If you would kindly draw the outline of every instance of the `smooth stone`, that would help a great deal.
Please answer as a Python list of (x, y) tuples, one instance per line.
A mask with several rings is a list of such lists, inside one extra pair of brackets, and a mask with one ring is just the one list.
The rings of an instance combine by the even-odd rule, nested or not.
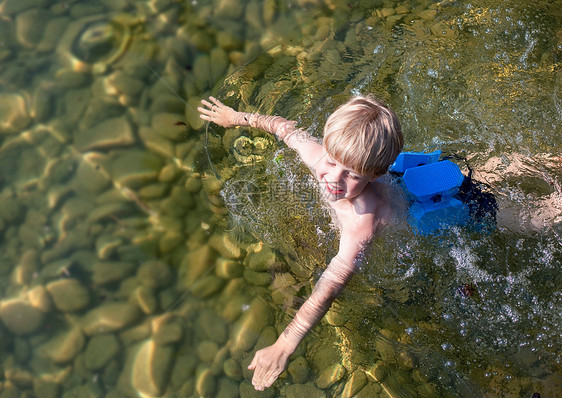
[(109, 149), (120, 146), (128, 146), (133, 144), (135, 140), (129, 120), (125, 117), (119, 117), (106, 120), (88, 129), (77, 132), (74, 140), (76, 147), (81, 151), (86, 151), (94, 149)]
[(109, 177), (100, 166), (82, 158), (79, 162), (73, 182), (78, 191), (95, 194), (100, 193), (108, 188), (111, 183), (111, 181)]
[(143, 263), (137, 270), (137, 279), (145, 286), (157, 289), (164, 287), (170, 284), (172, 280), (172, 273), (169, 265), (162, 261), (155, 260), (151, 260)]
[(227, 325), (225, 321), (212, 310), (207, 308), (200, 310), (196, 323), (202, 332), (206, 339), (213, 341), (219, 344), (223, 344), (226, 342), (228, 335)]
[(84, 363), (87, 369), (92, 370), (97, 370), (101, 369), (113, 359), (120, 351), (120, 343), (116, 336), (112, 334), (101, 334), (92, 337), (88, 343), (84, 355)]
[(326, 394), (321, 390), (316, 387), (313, 383), (310, 382), (305, 384), (292, 384), (288, 386), (285, 390), (285, 398), (300, 398), (304, 397), (309, 398), (325, 398)]
[(126, 108), (123, 106), (113, 98), (109, 98), (106, 96), (99, 95), (101, 96), (92, 98), (87, 105), (84, 113), (78, 122), (79, 129), (83, 130), (91, 128), (95, 128), (96, 124), (100, 123), (100, 120), (112, 119), (122, 117), (125, 112)]
[(154, 397), (162, 395), (168, 382), (170, 368), (173, 362), (174, 348), (168, 345), (158, 345), (152, 340), (146, 340), (132, 348), (128, 353), (125, 368), (120, 377), (118, 385), (124, 387), (136, 396), (139, 394)]
[(113, 257), (119, 247), (122, 246), (123, 241), (120, 237), (104, 234), (99, 236), (96, 240), (95, 244), (96, 248), (96, 252), (100, 260), (107, 260)]
[(242, 378), (242, 371), (239, 362), (231, 358), (228, 358), (223, 364), (223, 370), (226, 376), (235, 381), (240, 381)]
[(173, 143), (168, 139), (157, 134), (154, 129), (144, 126), (139, 129), (139, 134), (146, 148), (158, 155), (168, 159), (173, 159), (175, 155), (175, 149)]
[(219, 277), (225, 279), (232, 279), (237, 278), (243, 275), (244, 271), (243, 265), (239, 261), (228, 259), (223, 258), (219, 258), (216, 262), (215, 274)]
[(124, 94), (130, 96), (138, 96), (142, 92), (146, 85), (141, 81), (127, 74), (122, 71), (117, 71), (110, 75), (107, 80), (108, 84), (114, 88), (119, 94)]
[(176, 322), (171, 322), (162, 325), (160, 322), (153, 332), (153, 339), (156, 343), (161, 345), (175, 343), (181, 340), (183, 333), (183, 329), (180, 323)]
[(157, 177), (163, 163), (161, 158), (149, 152), (138, 150), (128, 150), (120, 154), (113, 162), (111, 166), (112, 175), (116, 181), (125, 186), (133, 188), (142, 186), (155, 180)]
[(345, 385), (344, 389), (342, 393), (342, 398), (350, 398), (354, 396), (368, 383), (367, 378), (364, 372), (360, 370), (356, 370), (356, 371), (352, 373), (351, 377), (350, 377)]
[(175, 390), (177, 390), (189, 379), (193, 380), (192, 377), (196, 368), (198, 363), (198, 358), (194, 355), (187, 355), (183, 354), (185, 355), (180, 355), (175, 359), (175, 363), (171, 374), (170, 383), (171, 387)]
[(397, 361), (398, 365), (404, 370), (409, 370), (417, 366), (418, 361), (416, 356), (413, 353), (409, 352), (401, 352), (398, 356)]
[(82, 350), (85, 344), (85, 339), (84, 335), (80, 329), (75, 327), (70, 330), (59, 334), (45, 343), (38, 347), (39, 354), (50, 359), (56, 363), (66, 363), (74, 359)]
[(175, 164), (171, 163), (169, 163), (162, 167), (158, 175), (158, 181), (163, 182), (171, 182), (176, 180), (181, 174), (181, 172)]
[(278, 333), (273, 326), (267, 326), (261, 333), (254, 347), (256, 351), (274, 344), (278, 337)]
[(160, 198), (166, 195), (169, 189), (169, 184), (158, 182), (142, 187), (138, 192), (140, 197), (144, 199), (153, 199)]
[(301, 384), (307, 381), (310, 374), (310, 368), (307, 361), (304, 357), (300, 356), (290, 362), (287, 370), (289, 374), (292, 378), (294, 383)]
[(218, 384), (217, 397), (226, 398), (239, 398), (239, 388), (238, 383), (232, 380), (222, 377)]
[(172, 188), (170, 195), (173, 200), (177, 203), (184, 207), (188, 208), (192, 208), (195, 204), (194, 200), (191, 194), (184, 186), (177, 185)]
[(214, 263), (216, 255), (213, 249), (208, 245), (202, 245), (200, 248), (186, 254), (180, 265), (179, 276), (187, 288), (191, 288), (195, 282), (199, 280), (205, 273)]
[(134, 326), (119, 333), (119, 338), (124, 346), (129, 346), (133, 344), (147, 339), (151, 336), (152, 330), (152, 326), (150, 322), (146, 321), (136, 326)]
[(185, 183), (185, 187), (189, 193), (196, 193), (200, 191), (202, 186), (202, 184), (201, 179), (199, 175), (192, 175), (187, 178), (187, 179)]
[(204, 120), (200, 118), (199, 113), (197, 110), (198, 107), (201, 106), (201, 98), (197, 97), (190, 97), (187, 102), (184, 113), (186, 122), (190, 125), (193, 130), (198, 130), (202, 129), (205, 124)]
[(16, 37), (20, 44), (28, 48), (33, 48), (40, 42), (43, 37), (43, 33), (47, 22), (52, 17), (51, 13), (47, 10), (39, 8), (33, 8), (18, 14), (15, 19), (16, 31)]
[(217, 82), (224, 77), (230, 63), (226, 51), (219, 47), (215, 47), (210, 53), (211, 73), (211, 77), (213, 82)]
[(28, 114), (26, 104), (24, 99), (21, 95), (13, 93), (0, 93), (0, 133), (16, 133), (27, 127), (31, 120)]
[(244, 275), (245, 280), (250, 284), (260, 286), (266, 286), (270, 284), (271, 280), (271, 276), (269, 273), (265, 272), (256, 272), (249, 269), (245, 269), (243, 273)]
[(131, 274), (135, 267), (134, 263), (124, 262), (118, 262), (98, 261), (93, 264), (92, 282), (97, 285), (101, 285), (114, 282), (121, 281), (127, 277)]
[(213, 361), (219, 350), (217, 343), (210, 341), (203, 341), (198, 344), (196, 351), (198, 356), (201, 361), (210, 365)]
[(44, 317), (43, 313), (38, 309), (33, 307), (28, 303), (18, 299), (11, 299), (0, 302), (0, 318), (8, 330), (17, 335), (21, 335), (30, 334), (34, 332), (42, 325)]
[[(355, 398), (367, 398), (383, 396), (383, 389), (380, 384), (374, 383), (368, 383), (365, 387), (360, 390), (355, 396)], [(415, 389), (419, 396), (428, 397), (434, 397), (440, 395), (434, 390), (428, 394), (419, 394), (419, 386)]]
[(51, 93), (46, 89), (42, 86), (38, 86), (35, 90), (32, 97), (31, 104), (30, 115), (35, 121), (40, 122), (44, 122), (52, 116), (54, 106), (53, 105), (53, 98)]
[(221, 290), (225, 283), (224, 279), (216, 277), (215, 275), (210, 274), (203, 278), (196, 284), (191, 287), (191, 292), (195, 297), (202, 298), (207, 298), (213, 295)]
[(225, 233), (215, 232), (209, 239), (209, 245), (212, 247), (224, 257), (231, 259), (239, 259), (243, 256), (244, 252), (238, 243), (234, 241), (234, 238), (229, 234)]
[(368, 378), (375, 382), (379, 383), (383, 382), (388, 373), (388, 367), (384, 362), (380, 361), (374, 365), (366, 370), (366, 374)]
[(88, 74), (79, 72), (72, 70), (64, 69), (56, 72), (56, 86), (57, 90), (64, 90), (81, 88), (91, 84), (91, 76)]
[(158, 306), (158, 302), (154, 293), (154, 289), (144, 286), (138, 286), (133, 290), (131, 297), (131, 302), (136, 304), (140, 308), (143, 313), (147, 314), (151, 314), (155, 312)]
[(231, 353), (238, 353), (248, 351), (252, 348), (257, 341), (263, 329), (272, 322), (273, 315), (272, 310), (268, 303), (261, 297), (255, 297), (248, 308), (234, 326), (231, 336), (232, 340)]
[(90, 297), (88, 289), (83, 286), (78, 280), (69, 278), (58, 280), (50, 283), (45, 287), (50, 294), (55, 306), (59, 311), (66, 312), (75, 312), (87, 307), (90, 302)]
[(433, 20), (435, 17), (437, 13), (437, 11), (432, 9), (428, 9), (418, 12), (418, 14), (422, 19), (427, 20)]
[(50, 19), (46, 24), (43, 34), (36, 48), (40, 52), (49, 52), (53, 50), (56, 46), (61, 37), (66, 29), (70, 20), (69, 18), (64, 16)]
[(103, 304), (87, 313), (82, 320), (82, 327), (85, 333), (90, 336), (119, 330), (133, 323), (139, 318), (140, 312), (137, 307), (127, 303), (117, 302)]
[(38, 7), (40, 8), (46, 6), (51, 1), (47, 0), (5, 0), (0, 6), (0, 15), (8, 16), (20, 13), (30, 8), (34, 7)]
[(346, 371), (342, 364), (337, 363), (323, 369), (319, 374), (315, 382), (318, 387), (322, 389), (327, 389), (337, 382), (341, 380), (345, 374)]
[(171, 113), (158, 113), (153, 115), (152, 114), (151, 125), (153, 131), (172, 141), (184, 141), (187, 137), (189, 132), (186, 126), (178, 123), (184, 121), (184, 115)]
[(209, 368), (204, 368), (199, 371), (196, 377), (196, 381), (195, 388), (199, 396), (204, 397), (208, 397), (212, 396), (215, 391), (216, 387), (216, 382), (214, 377)]
[(276, 253), (270, 248), (263, 245), (260, 250), (248, 253), (244, 260), (244, 265), (250, 269), (254, 271), (260, 272), (269, 271), (272, 266), (278, 261)]
[(36, 397), (47, 398), (57, 398), (60, 396), (60, 392), (61, 386), (58, 384), (51, 381), (46, 381), (36, 377), (33, 381), (33, 391)]
[(263, 391), (257, 391), (254, 387), (248, 380), (244, 380), (240, 385), (239, 390), (240, 398), (272, 398), (276, 396), (276, 392), (274, 388), (268, 388)]

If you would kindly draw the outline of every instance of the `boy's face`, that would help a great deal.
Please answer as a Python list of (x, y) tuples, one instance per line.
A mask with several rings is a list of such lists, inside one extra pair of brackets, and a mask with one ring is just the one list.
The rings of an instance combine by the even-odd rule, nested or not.
[(324, 155), (316, 167), (316, 173), (326, 199), (330, 201), (334, 201), (342, 199), (352, 200), (363, 192), (368, 183), (374, 180), (373, 176), (368, 176), (360, 174), (354, 170), (340, 163), (334, 159), (324, 150)]

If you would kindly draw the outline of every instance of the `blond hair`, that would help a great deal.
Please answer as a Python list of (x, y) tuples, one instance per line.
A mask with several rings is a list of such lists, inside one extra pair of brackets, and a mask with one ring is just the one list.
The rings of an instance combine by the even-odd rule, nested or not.
[(391, 109), (369, 96), (356, 96), (338, 108), (328, 119), (324, 128), (324, 134), (323, 145), (328, 154), (344, 165), (362, 174), (377, 177), (386, 173), (389, 167), (393, 163), (403, 147), (403, 137), (399, 121), (396, 115)]

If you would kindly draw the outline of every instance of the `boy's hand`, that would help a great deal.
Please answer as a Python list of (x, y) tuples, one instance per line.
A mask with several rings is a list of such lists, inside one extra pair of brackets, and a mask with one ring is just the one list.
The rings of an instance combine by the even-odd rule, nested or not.
[(243, 114), (225, 105), (217, 99), (211, 96), (209, 98), (212, 103), (205, 100), (200, 101), (205, 107), (198, 107), (198, 111), (200, 112), (200, 117), (204, 120), (210, 121), (227, 128), (239, 125), (248, 125), (248, 122), (244, 123), (244, 119)]
[(255, 370), (252, 380), (252, 384), (256, 390), (261, 391), (272, 385), (280, 374), (284, 371), (291, 353), (286, 351), (282, 345), (275, 343), (275, 344), (257, 351), (248, 369)]

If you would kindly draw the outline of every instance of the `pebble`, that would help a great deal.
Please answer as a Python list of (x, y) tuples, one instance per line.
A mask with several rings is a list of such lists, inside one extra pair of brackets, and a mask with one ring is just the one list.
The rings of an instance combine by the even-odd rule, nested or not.
[(219, 258), (216, 262), (215, 274), (219, 277), (225, 279), (232, 279), (240, 277), (244, 274), (244, 270), (243, 266), (240, 262), (233, 260), (223, 258)]
[(290, 362), (287, 370), (289, 374), (292, 378), (293, 382), (299, 384), (306, 382), (310, 374), (310, 369), (307, 361), (304, 357), (300, 356)]
[(261, 272), (265, 271), (269, 271), (272, 266), (277, 262), (277, 256), (275, 252), (270, 248), (266, 246), (263, 246), (256, 251), (248, 253), (244, 260), (244, 265), (253, 271)]
[(97, 285), (102, 285), (119, 281), (123, 280), (131, 274), (135, 267), (134, 263), (124, 262), (98, 261), (93, 264), (92, 281)]
[(210, 365), (213, 361), (219, 350), (217, 343), (210, 341), (203, 341), (198, 344), (196, 351), (198, 356), (201, 361)]
[(372, 381), (380, 383), (384, 381), (385, 378), (388, 373), (388, 367), (384, 362), (380, 361), (374, 365), (366, 370), (366, 374)]
[(0, 133), (17, 133), (26, 127), (31, 121), (30, 117), (27, 111), (27, 107), (24, 99), (21, 95), (13, 93), (0, 93)]
[(15, 19), (16, 29), (16, 38), (22, 46), (29, 48), (33, 48), (41, 41), (46, 24), (52, 16), (50, 12), (47, 10), (39, 8), (33, 8), (17, 14)]
[(162, 288), (170, 284), (172, 280), (172, 273), (169, 265), (162, 261), (154, 260), (146, 261), (139, 267), (136, 275), (139, 281), (145, 286), (156, 289)]
[(168, 345), (158, 345), (152, 340), (147, 340), (138, 344), (128, 351), (125, 368), (119, 378), (118, 385), (135, 395), (139, 394), (153, 397), (162, 395), (165, 389), (169, 376), (169, 372), (173, 363), (174, 348)]
[(140, 311), (137, 307), (127, 303), (117, 302), (105, 303), (87, 313), (82, 319), (82, 327), (85, 333), (89, 336), (120, 330), (136, 321), (140, 315)]
[(66, 312), (75, 312), (87, 307), (90, 302), (90, 297), (88, 289), (83, 286), (78, 280), (69, 278), (51, 282), (45, 287), (50, 294), (55, 306), (59, 311)]
[(268, 388), (263, 391), (257, 391), (253, 386), (248, 380), (244, 380), (240, 385), (239, 390), (240, 398), (272, 398), (276, 396), (276, 392), (274, 388)]
[(245, 311), (240, 319), (235, 323), (231, 337), (232, 341), (231, 352), (238, 353), (248, 351), (252, 348), (260, 336), (263, 329), (271, 322), (273, 314), (270, 305), (261, 297), (256, 297), (250, 304), (249, 308)]
[(147, 314), (153, 314), (156, 310), (158, 306), (158, 302), (154, 293), (154, 289), (144, 286), (137, 286), (134, 290), (131, 295), (131, 303), (135, 304), (140, 308), (143, 313)]
[(94, 149), (109, 149), (120, 146), (127, 146), (132, 145), (135, 141), (131, 124), (126, 117), (119, 117), (106, 120), (90, 128), (79, 131), (75, 134), (74, 141), (76, 147), (81, 151), (86, 151)]
[(215, 391), (216, 387), (216, 382), (214, 377), (209, 368), (204, 368), (197, 373), (196, 379), (196, 383), (195, 388), (199, 396), (204, 397), (208, 397), (212, 396)]
[(206, 308), (201, 310), (197, 318), (196, 323), (202, 332), (206, 339), (216, 342), (218, 344), (224, 344), (228, 337), (228, 330), (226, 322), (211, 309)]
[(85, 344), (85, 339), (84, 335), (80, 329), (75, 327), (65, 332), (59, 332), (55, 337), (38, 347), (38, 353), (42, 356), (49, 358), (54, 362), (60, 364), (69, 362), (75, 358), (82, 350)]
[(126, 151), (119, 154), (113, 161), (111, 165), (111, 173), (115, 181), (124, 186), (134, 189), (156, 180), (159, 172), (162, 167), (163, 162), (161, 158), (149, 152), (135, 149)]
[(43, 324), (44, 317), (43, 313), (38, 309), (31, 306), (30, 303), (17, 299), (9, 299), (0, 302), (0, 318), (8, 330), (17, 335), (24, 335), (33, 333)]
[(84, 355), (84, 363), (87, 369), (92, 370), (97, 370), (101, 369), (113, 359), (120, 351), (120, 345), (119, 341), (115, 335), (108, 333), (110, 334), (102, 334), (94, 336), (88, 342)]
[(226, 398), (235, 398), (239, 397), (239, 388), (238, 383), (232, 380), (222, 377), (218, 384), (217, 397)]
[(350, 398), (356, 395), (367, 383), (367, 378), (364, 372), (360, 370), (355, 370), (352, 374), (346, 383), (344, 389), (342, 393), (342, 398)]
[(184, 115), (171, 113), (158, 113), (153, 115), (152, 114), (151, 126), (154, 132), (172, 141), (185, 141), (189, 132), (185, 125), (176, 123), (184, 120)]
[(235, 381), (240, 381), (242, 378), (242, 371), (239, 362), (231, 358), (228, 358), (223, 364), (223, 370), (225, 375), (231, 379)]
[(185, 286), (191, 288), (196, 281), (208, 270), (215, 261), (216, 255), (213, 249), (208, 245), (202, 245), (200, 248), (186, 254), (180, 265), (179, 274)]
[(161, 322), (153, 328), (153, 339), (156, 343), (161, 345), (175, 343), (180, 341), (183, 335), (183, 328), (179, 322), (175, 322), (165, 323)]
[(300, 398), (304, 397), (309, 398), (325, 398), (326, 396), (325, 392), (317, 388), (313, 383), (310, 382), (305, 384), (292, 384), (288, 386), (285, 390), (285, 398)]
[(337, 382), (341, 380), (345, 374), (346, 371), (342, 364), (337, 363), (323, 369), (317, 377), (315, 382), (318, 387), (322, 389), (327, 389)]

